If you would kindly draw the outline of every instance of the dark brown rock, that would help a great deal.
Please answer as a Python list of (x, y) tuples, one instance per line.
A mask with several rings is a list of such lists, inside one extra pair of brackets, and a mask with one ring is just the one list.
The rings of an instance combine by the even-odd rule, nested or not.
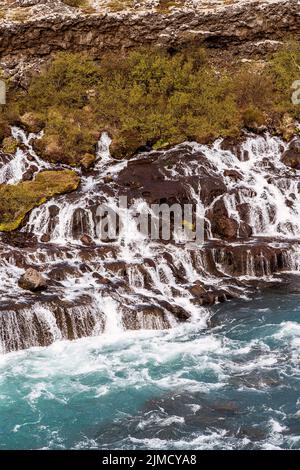
[(87, 246), (91, 245), (93, 242), (92, 238), (89, 235), (85, 234), (80, 238), (81, 243)]
[(189, 289), (192, 295), (197, 298), (201, 298), (206, 294), (207, 290), (201, 282), (202, 281), (196, 281), (193, 286)]
[(229, 170), (224, 170), (224, 175), (225, 177), (229, 177), (237, 181), (242, 179), (242, 175), (236, 170), (232, 170), (228, 169)]
[(49, 234), (43, 234), (41, 238), (41, 242), (46, 243), (48, 243), (49, 242), (51, 238)]
[(282, 162), (286, 165), (294, 169), (300, 169), (300, 139), (297, 138), (291, 142), (288, 148), (284, 153), (282, 156)]
[(19, 287), (20, 287), (25, 290), (30, 290), (28, 291), (36, 292), (41, 291), (47, 289), (47, 280), (43, 277), (41, 273), (36, 270), (32, 268), (29, 268), (21, 277), (18, 282)]

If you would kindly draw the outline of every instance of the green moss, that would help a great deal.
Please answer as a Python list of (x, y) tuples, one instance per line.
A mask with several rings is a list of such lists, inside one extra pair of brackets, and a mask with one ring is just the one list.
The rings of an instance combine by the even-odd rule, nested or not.
[(31, 211), (33, 208), (42, 204), (51, 197), (68, 192), (72, 191), (77, 189), (80, 182), (79, 178), (75, 172), (67, 170), (61, 171), (46, 171), (39, 173), (33, 181), (27, 181), (19, 183), (15, 185), (10, 185), (4, 184), (0, 185), (0, 199), (1, 203), (0, 210), (0, 231), (12, 231), (19, 227), (27, 213)]

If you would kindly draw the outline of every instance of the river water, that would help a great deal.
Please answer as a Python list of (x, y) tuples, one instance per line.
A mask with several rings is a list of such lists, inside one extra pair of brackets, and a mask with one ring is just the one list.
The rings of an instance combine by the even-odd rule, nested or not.
[(293, 288), (269, 289), (251, 301), (234, 301), (215, 306), (209, 313), (205, 308), (199, 318), (171, 330), (155, 331), (117, 332), (70, 342), (66, 341), (58, 342), (47, 348), (35, 348), (0, 356), (0, 449), (238, 449), (300, 449), (300, 297), (297, 276)]

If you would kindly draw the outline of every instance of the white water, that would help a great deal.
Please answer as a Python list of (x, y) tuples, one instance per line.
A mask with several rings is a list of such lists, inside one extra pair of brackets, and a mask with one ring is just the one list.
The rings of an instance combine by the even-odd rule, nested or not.
[[(174, 308), (187, 312), (193, 322), (207, 317), (207, 309), (196, 303), (190, 291), (192, 284), (200, 281), (209, 289), (223, 289), (231, 285), (231, 275), (242, 280), (263, 277), (271, 280), (276, 269), (294, 271), (299, 269), (300, 203), (300, 176), (279, 161), (286, 146), (279, 138), (268, 135), (261, 137), (249, 137), (242, 146), (240, 159), (230, 151), (222, 150), (220, 140), (210, 147), (187, 142), (175, 148), (190, 155), (187, 160), (182, 158), (165, 167), (165, 180), (174, 180), (184, 177), (201, 177), (204, 170), (227, 187), (225, 193), (216, 197), (205, 208), (205, 217), (209, 222), (209, 214), (218, 201), (223, 200), (229, 216), (236, 220), (240, 226), (244, 219), (241, 210), (242, 205), (249, 207), (247, 223), (252, 227), (254, 236), (273, 237), (265, 243), (270, 249), (281, 249), (281, 259), (275, 254), (273, 259), (267, 257), (263, 247), (257, 247), (250, 241), (237, 241), (209, 250), (205, 247), (190, 249), (186, 246), (149, 241), (139, 230), (130, 209), (119, 209), (117, 185), (118, 176), (128, 163), (113, 160), (109, 153), (110, 139), (104, 132), (98, 144), (95, 169), (89, 176), (83, 176), (80, 190), (73, 194), (60, 196), (33, 210), (26, 225), (20, 230), (25, 234), (34, 234), (40, 240), (47, 235), (50, 242), (33, 249), (12, 248), (1, 244), (0, 281), (0, 293), (7, 306), (1, 318), (2, 351), (52, 342), (64, 338), (73, 338), (104, 333), (115, 335), (129, 328), (159, 329), (174, 326), (177, 322)], [(27, 135), (19, 129), (13, 127), (12, 134), (23, 145), (10, 160), (0, 164), (0, 182), (15, 183), (21, 180), (24, 173), (33, 163), (40, 170), (51, 168), (51, 164), (43, 162), (33, 150), (32, 141), (41, 135)], [(62, 273), (54, 287), (44, 294), (45, 307), (41, 310), (16, 284), (26, 267), (36, 266), (52, 279), (52, 271), (61, 269)], [(96, 236), (95, 208), (103, 202), (117, 212), (123, 221), (127, 220), (117, 238), (110, 243), (100, 241)], [(228, 249), (239, 248), (242, 243), (244, 252), (240, 255), (240, 265), (234, 273), (228, 259)], [(188, 188), (192, 201), (204, 204), (200, 184), (198, 189), (192, 186)], [(96, 246), (87, 249), (81, 240), (82, 235), (88, 235)], [(240, 296), (247, 296), (247, 289), (242, 285), (237, 285), (234, 290)], [(30, 327), (22, 341), (22, 325), (26, 316)], [(240, 174), (238, 179), (223, 175), (225, 170), (234, 170)], [(137, 199), (134, 207), (148, 207), (143, 199)], [(159, 155), (167, 160), (174, 148)], [(19, 311), (11, 308), (10, 303), (17, 299)], [(58, 298), (64, 307), (57, 313)], [(43, 330), (47, 331), (47, 338), (42, 340)], [(237, 262), (234, 251), (230, 256)], [(107, 283), (99, 281), (99, 274)], [(201, 152), (202, 160), (195, 158)]]

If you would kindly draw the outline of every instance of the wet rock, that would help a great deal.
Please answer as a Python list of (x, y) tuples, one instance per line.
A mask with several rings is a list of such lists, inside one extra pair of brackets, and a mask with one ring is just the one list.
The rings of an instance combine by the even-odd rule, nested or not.
[(244, 425), (240, 427), (238, 431), (237, 436), (243, 439), (244, 438), (250, 439), (252, 442), (265, 440), (267, 438), (268, 432), (269, 431), (260, 428), (256, 426), (250, 426)]
[(300, 139), (296, 137), (290, 144), (287, 150), (283, 153), (282, 158), (282, 162), (286, 165), (294, 169), (300, 169)]
[(52, 280), (59, 281), (59, 282), (71, 277), (80, 277), (80, 273), (78, 269), (76, 267), (64, 262), (59, 264), (49, 272), (49, 276)]
[(229, 217), (225, 204), (223, 199), (219, 199), (213, 206), (209, 214), (209, 218), (211, 222), (211, 227), (213, 234), (219, 237), (227, 239), (232, 239), (237, 238), (239, 226), (238, 222), (234, 219)]
[(98, 284), (103, 285), (107, 285), (111, 284), (111, 281), (105, 277), (100, 274), (101, 273), (94, 272), (92, 275), (97, 281)]
[(243, 178), (241, 174), (241, 173), (236, 170), (232, 170), (228, 169), (229, 170), (224, 170), (224, 173), (223, 173), (225, 177), (229, 177), (235, 180), (236, 181), (241, 180)]
[(123, 323), (126, 328), (132, 330), (142, 329), (153, 330), (166, 329), (170, 328), (170, 324), (166, 316), (166, 314), (163, 308), (156, 305), (151, 305), (138, 305), (133, 309), (128, 308), (123, 310)]
[[(224, 150), (229, 151), (237, 157), (238, 159), (243, 161), (247, 159), (243, 154), (242, 148), (242, 144), (244, 139), (243, 137), (229, 137), (231, 136), (224, 138), (222, 142), (221, 143), (221, 149)], [(231, 171), (229, 170), (224, 170), (227, 171)], [(224, 175), (226, 176), (225, 173), (224, 171)]]
[(28, 181), (33, 179), (34, 174), (38, 171), (38, 167), (34, 165), (33, 165), (28, 168), (28, 169), (23, 175), (23, 181)]
[(231, 218), (224, 215), (219, 218), (214, 220), (212, 225), (213, 229), (213, 233), (217, 234), (218, 235), (222, 238), (230, 239), (234, 239), (237, 238), (239, 228), (239, 224), (236, 220)]
[(28, 291), (36, 292), (41, 291), (47, 289), (47, 280), (43, 277), (41, 273), (34, 269), (33, 268), (29, 268), (21, 277), (18, 282), (19, 287), (20, 287), (25, 290), (30, 290)]
[(186, 321), (191, 317), (191, 314), (188, 312), (182, 307), (178, 305), (174, 304), (170, 304), (169, 302), (165, 301), (160, 301), (160, 305), (169, 312), (172, 313), (177, 320), (181, 322)]
[(76, 239), (80, 239), (80, 241), (83, 236), (84, 241), (88, 243), (88, 235), (87, 235), (89, 231), (89, 220), (87, 211), (81, 208), (77, 208), (74, 212), (73, 214), (72, 223), (72, 236)]
[(238, 236), (241, 238), (248, 238), (252, 236), (253, 231), (252, 227), (248, 224), (244, 222), (241, 222), (239, 225)]
[(249, 203), (242, 203), (237, 205), (237, 209), (241, 219), (248, 224), (249, 224), (250, 220), (251, 208), (251, 204)]
[(31, 233), (25, 233), (15, 231), (13, 232), (2, 233), (1, 238), (4, 243), (17, 248), (35, 248), (37, 243), (37, 239), (35, 235)]
[(50, 207), (49, 205), (48, 211), (49, 209), (49, 214), (51, 218), (56, 217), (59, 213), (59, 207), (55, 205), (51, 205)]
[(201, 281), (196, 281), (193, 286), (189, 289), (192, 295), (197, 298), (203, 298), (203, 296), (207, 293), (207, 289), (206, 289)]
[(106, 269), (119, 276), (125, 276), (127, 275), (128, 265), (125, 261), (113, 261), (115, 262), (110, 262), (106, 263)]
[(41, 242), (44, 243), (48, 243), (51, 239), (50, 235), (48, 234), (43, 234), (41, 237)]
[(81, 243), (87, 246), (91, 245), (93, 242), (92, 238), (89, 235), (85, 234), (80, 238)]

